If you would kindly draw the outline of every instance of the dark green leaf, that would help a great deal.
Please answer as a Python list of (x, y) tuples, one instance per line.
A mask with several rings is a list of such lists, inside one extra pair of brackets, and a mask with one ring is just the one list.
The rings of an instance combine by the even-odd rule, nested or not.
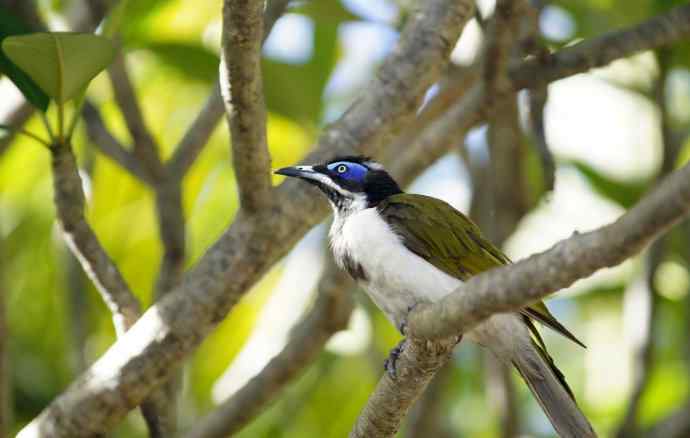
[(204, 82), (212, 83), (216, 81), (218, 77), (219, 62), (220, 62), (218, 55), (211, 50), (201, 45), (197, 45), (183, 42), (151, 42), (146, 45), (145, 49), (150, 51), (154, 55), (164, 64), (177, 70), (188, 78)]
[(578, 161), (574, 161), (569, 163), (576, 167), (580, 172), (588, 181), (595, 191), (607, 198), (617, 203), (627, 209), (636, 204), (649, 187), (651, 183), (648, 179), (628, 181), (621, 181), (602, 174), (584, 162)]
[[(0, 50), (0, 73), (4, 73), (15, 85), (29, 102), (37, 108), (44, 112), (47, 108), (49, 103), (49, 98), (31, 78), (8, 58), (2, 50)], [(31, 32), (22, 22), (1, 6), (0, 7), (0, 45), (5, 38), (14, 35), (19, 35)]]

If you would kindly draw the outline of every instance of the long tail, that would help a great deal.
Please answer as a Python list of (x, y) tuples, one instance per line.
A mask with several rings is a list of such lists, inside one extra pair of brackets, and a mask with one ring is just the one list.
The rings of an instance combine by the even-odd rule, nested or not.
[(565, 381), (563, 374), (556, 367), (548, 354), (532, 340), (531, 347), (520, 348), (514, 351), (512, 361), (543, 409), (561, 438), (593, 438), (597, 436), (589, 422), (577, 405), (570, 389)]

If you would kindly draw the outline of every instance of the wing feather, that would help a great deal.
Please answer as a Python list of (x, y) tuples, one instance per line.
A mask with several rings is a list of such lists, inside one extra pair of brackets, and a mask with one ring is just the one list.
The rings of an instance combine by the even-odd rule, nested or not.
[[(494, 267), (510, 263), (510, 259), (483, 236), (478, 226), (460, 212), (445, 202), (428, 196), (409, 194), (398, 194), (390, 197), (377, 206), (382, 216), (401, 238), (403, 243), (409, 250), (423, 258), (439, 269), (463, 281), (479, 273)], [(579, 345), (585, 347), (573, 334), (554, 318), (543, 303), (539, 302), (520, 311), (524, 316), (536, 320)], [(544, 345), (537, 331), (532, 330), (540, 344)]]

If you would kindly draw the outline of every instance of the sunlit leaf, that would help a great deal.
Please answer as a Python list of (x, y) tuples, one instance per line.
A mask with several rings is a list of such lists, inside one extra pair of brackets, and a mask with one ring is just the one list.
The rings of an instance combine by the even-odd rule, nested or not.
[[(37, 108), (43, 111), (47, 109), (49, 98), (29, 76), (18, 67), (0, 50), (0, 73), (4, 73), (15, 85), (22, 93), (29, 102)], [(0, 44), (9, 36), (29, 33), (31, 31), (18, 19), (0, 5)]]
[(75, 33), (35, 33), (26, 35), (7, 37), (2, 44), (3, 50), (9, 58), (37, 82), (41, 89), (58, 102), (65, 102), (78, 95), (85, 86), (100, 72), (110, 64), (115, 54), (115, 47), (111, 41), (103, 37), (91, 34)]

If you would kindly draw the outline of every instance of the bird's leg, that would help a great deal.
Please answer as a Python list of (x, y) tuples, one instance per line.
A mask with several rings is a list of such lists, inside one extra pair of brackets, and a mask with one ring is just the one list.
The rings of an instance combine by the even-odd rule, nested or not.
[(403, 336), (406, 336), (407, 329), (408, 323), (408, 316), (411, 311), (417, 306), (416, 302), (414, 305), (408, 306), (406, 314), (402, 317), (398, 328), (400, 332)]
[(404, 350), (406, 342), (406, 338), (403, 338), (390, 352), (388, 358), (384, 362), (384, 369), (388, 374), (394, 381), (397, 377), (396, 363), (400, 355)]
[[(390, 352), (388, 358), (384, 362), (384, 368), (391, 378), (395, 379), (397, 374), (396, 369), (396, 364), (398, 359), (400, 355), (404, 350), (406, 339), (407, 338), (403, 338)], [(405, 337), (407, 330), (407, 317), (412, 310), (416, 307), (416, 303), (415, 305), (408, 306), (407, 312), (401, 320), (398, 328), (401, 334)]]

